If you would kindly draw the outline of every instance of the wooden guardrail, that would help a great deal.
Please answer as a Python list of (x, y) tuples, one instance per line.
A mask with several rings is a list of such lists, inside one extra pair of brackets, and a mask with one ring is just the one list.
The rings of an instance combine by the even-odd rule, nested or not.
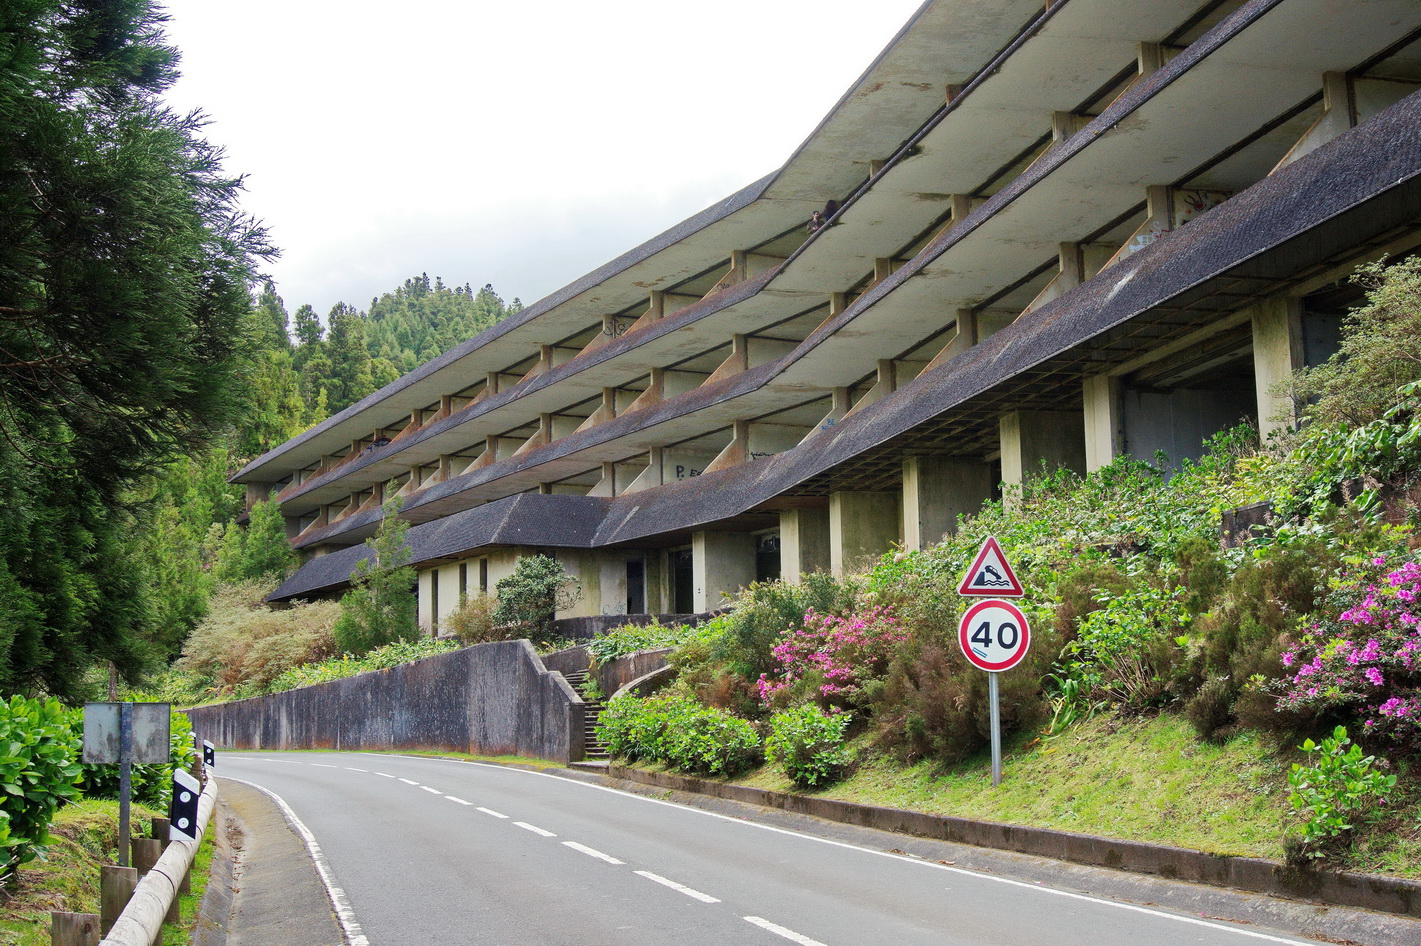
[(183, 880), (191, 866), (213, 812), (217, 796), (217, 780), (209, 776), (199, 798), (196, 841), (176, 840), (169, 842), (156, 862), (141, 879), (110, 931), (102, 940), (100, 946), (149, 946), (158, 941), (164, 921), (177, 897)]

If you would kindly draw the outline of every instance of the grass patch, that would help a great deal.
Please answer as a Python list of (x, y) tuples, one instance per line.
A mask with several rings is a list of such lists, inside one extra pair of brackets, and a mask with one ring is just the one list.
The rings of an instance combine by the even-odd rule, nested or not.
[[(1199, 742), (1188, 722), (1175, 715), (1148, 718), (1095, 717), (1053, 738), (1022, 737), (1003, 745), (1003, 783), (994, 791), (988, 754), (948, 767), (927, 763), (908, 766), (865, 752), (851, 776), (814, 794), (824, 798), (1169, 845), (1220, 854), (1283, 858), (1283, 834), (1298, 822), (1289, 804), (1285, 765), (1258, 734), (1246, 731), (1219, 745)], [(1342, 867), (1421, 879), (1421, 787), (1402, 797), (1400, 792), (1380, 822), (1364, 833)], [(787, 778), (764, 766), (734, 782), (785, 792), (797, 791)]]
[[(118, 801), (90, 799), (61, 808), (51, 828), (51, 843), (45, 859), (32, 861), (20, 869), (4, 891), (0, 909), (0, 946), (50, 946), (51, 911), (99, 914), (100, 910), (100, 866), (117, 863)], [(212, 855), (211, 824), (198, 853), (192, 877), (192, 893), (182, 898), (182, 926), (164, 926), (163, 942), (172, 946), (186, 946), (199, 907)], [(149, 823), (158, 813), (136, 804), (131, 807), (131, 824), (135, 836), (146, 836)]]

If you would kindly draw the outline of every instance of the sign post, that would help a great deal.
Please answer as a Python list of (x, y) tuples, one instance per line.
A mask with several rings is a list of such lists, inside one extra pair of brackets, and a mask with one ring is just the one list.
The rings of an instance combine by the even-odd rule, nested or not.
[(1013, 667), (1023, 659), (1029, 649), (1031, 634), (1028, 620), (1022, 610), (1013, 603), (994, 596), (1021, 597), (1024, 589), (994, 537), (988, 536), (959, 586), (959, 594), (970, 597), (985, 597), (968, 608), (959, 622), (959, 643), (967, 660), (989, 674), (989, 699), (993, 787), (999, 786), (1001, 779), (1001, 735), (998, 674)]
[(121, 868), (129, 866), (131, 771), (133, 764), (167, 763), (170, 757), (170, 703), (90, 703), (85, 705), (82, 761), (89, 763), (117, 763), (119, 767), (119, 860)]

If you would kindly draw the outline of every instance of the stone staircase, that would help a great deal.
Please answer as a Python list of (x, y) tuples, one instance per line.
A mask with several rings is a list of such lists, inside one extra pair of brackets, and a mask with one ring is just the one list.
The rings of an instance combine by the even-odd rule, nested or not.
[(583, 699), (585, 704), (584, 762), (606, 762), (610, 758), (606, 746), (597, 738), (596, 727), (602, 711), (605, 707), (605, 703), (602, 699), (594, 700), (585, 695), (589, 681), (589, 672), (585, 670), (564, 672), (565, 679)]

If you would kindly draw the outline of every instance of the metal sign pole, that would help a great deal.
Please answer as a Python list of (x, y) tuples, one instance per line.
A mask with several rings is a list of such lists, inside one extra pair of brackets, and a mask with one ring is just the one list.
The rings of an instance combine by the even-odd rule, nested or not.
[(133, 703), (125, 702), (120, 705), (120, 731), (119, 846), (119, 867), (129, 867), (131, 773), (133, 750)]
[(1001, 730), (1000, 721), (998, 673), (989, 672), (989, 687), (992, 769), (992, 784), (994, 788), (999, 786), (1001, 779)]

